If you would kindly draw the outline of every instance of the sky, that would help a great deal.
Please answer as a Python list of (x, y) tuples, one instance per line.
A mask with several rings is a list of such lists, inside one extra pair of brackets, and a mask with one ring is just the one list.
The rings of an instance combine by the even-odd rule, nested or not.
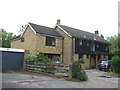
[(0, 27), (1, 29), (5, 29), (7, 32), (11, 32), (17, 35), (22, 25), (24, 25), (28, 23), (29, 22), (34, 23), (40, 25), (46, 26), (54, 28), (56, 23), (57, 19), (60, 19), (61, 20), (61, 24), (86, 31), (94, 33), (94, 31), (98, 30), (99, 32), (99, 34), (101, 34), (106, 37), (109, 36), (117, 35), (118, 31), (118, 4), (119, 0), (0, 0)]

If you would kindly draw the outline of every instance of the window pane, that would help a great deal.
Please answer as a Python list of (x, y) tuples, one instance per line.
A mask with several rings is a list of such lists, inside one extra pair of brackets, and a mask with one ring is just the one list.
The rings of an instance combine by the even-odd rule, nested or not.
[(55, 38), (53, 37), (46, 37), (46, 46), (55, 46)]

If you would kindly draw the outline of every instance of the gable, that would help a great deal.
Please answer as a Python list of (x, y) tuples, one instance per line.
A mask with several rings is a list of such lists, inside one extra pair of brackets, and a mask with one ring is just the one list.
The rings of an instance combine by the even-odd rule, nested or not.
[(58, 32), (53, 28), (48, 27), (44, 26), (31, 23), (29, 23), (29, 24), (37, 34), (39, 34), (47, 36), (59, 37), (63, 37), (58, 33), (60, 32)]

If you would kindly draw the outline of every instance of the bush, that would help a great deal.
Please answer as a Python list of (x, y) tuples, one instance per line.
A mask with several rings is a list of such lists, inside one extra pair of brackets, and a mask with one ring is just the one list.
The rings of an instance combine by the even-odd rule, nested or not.
[(27, 57), (27, 61), (36, 62), (38, 61), (37, 56), (36, 54), (28, 54)]
[(81, 63), (84, 63), (84, 60), (80, 59), (79, 59), (73, 63), (72, 66), (72, 77), (75, 78), (80, 79), (78, 80), (84, 81), (88, 80), (88, 77), (85, 71), (81, 70)]
[(37, 57), (38, 61), (41, 61), (42, 62), (45, 56), (43, 53), (39, 53), (38, 55), (37, 53)]
[(60, 57), (59, 56), (54, 56), (52, 59), (52, 61), (56, 62), (54, 61), (60, 61)]
[(87, 81), (88, 79), (88, 77), (85, 71), (81, 70), (81, 71), (77, 73), (77, 78), (82, 81)]
[(120, 73), (120, 57), (116, 56), (113, 56), (111, 61), (111, 65), (115, 73)]

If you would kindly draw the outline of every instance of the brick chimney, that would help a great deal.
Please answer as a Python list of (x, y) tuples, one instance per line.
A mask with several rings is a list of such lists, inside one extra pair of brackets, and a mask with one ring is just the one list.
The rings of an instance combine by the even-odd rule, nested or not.
[(96, 33), (94, 34), (99, 35), (99, 31), (98, 30), (94, 32)]
[(101, 33), (101, 37), (104, 38), (104, 37)]
[(59, 25), (61, 21), (59, 20), (61, 19), (57, 19), (57, 23), (55, 23)]

